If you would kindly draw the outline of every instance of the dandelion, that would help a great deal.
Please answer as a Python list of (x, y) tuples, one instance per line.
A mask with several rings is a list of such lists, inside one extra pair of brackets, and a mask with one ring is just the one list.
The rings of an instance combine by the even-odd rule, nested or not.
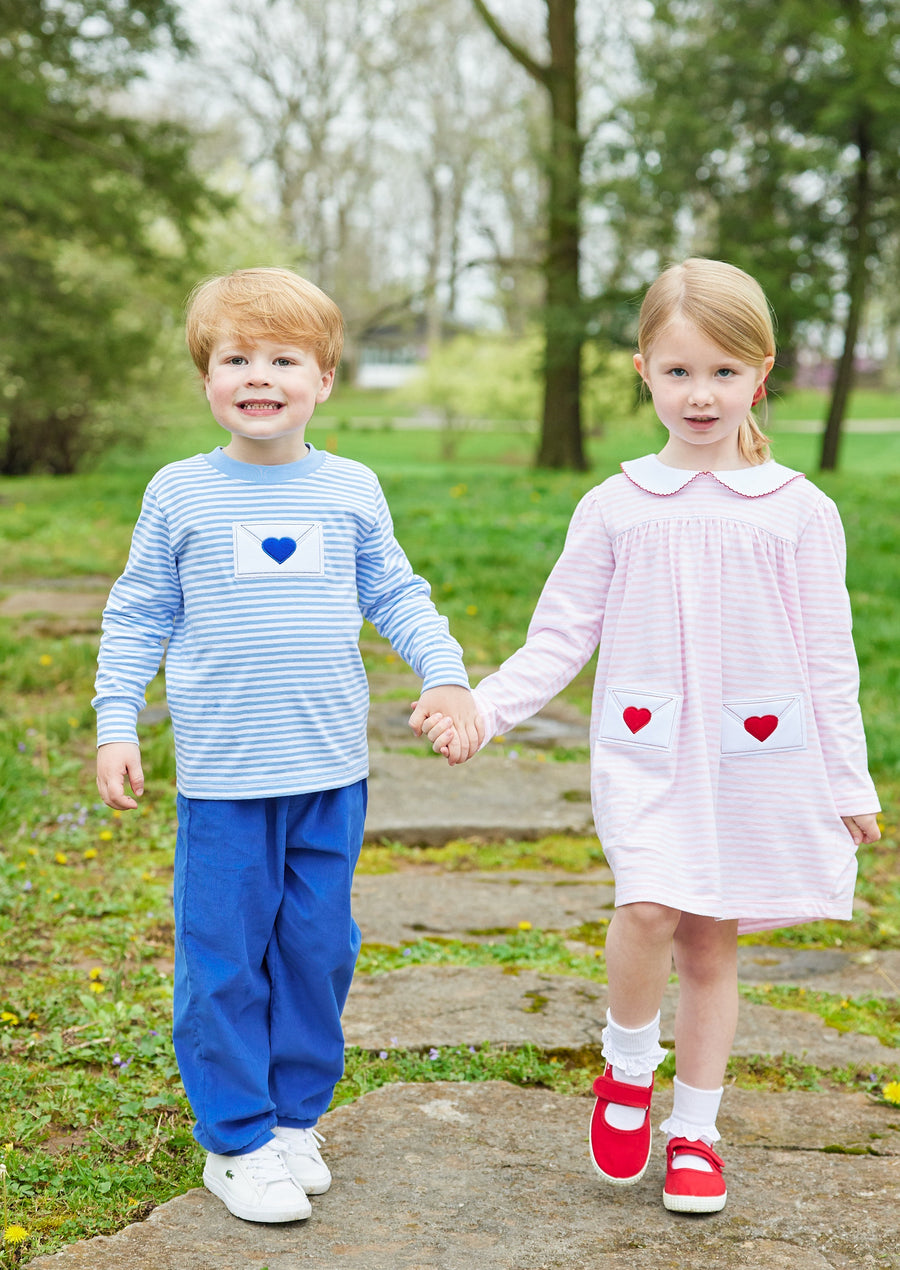
[(105, 986), (102, 982), (96, 981), (89, 984), (89, 990), (97, 994), (105, 992)]
[(51, 655), (44, 653), (39, 658), (39, 664), (44, 667), (48, 667), (53, 664), (53, 659)]
[(113, 838), (113, 834), (111, 830), (105, 829), (107, 830), (101, 830), (98, 836), (101, 841), (111, 841)]
[(95, 848), (89, 848), (83, 852), (83, 858), (86, 860), (92, 860), (97, 858), (98, 853)]
[(20, 1021), (19, 1017), (14, 1013), (10, 1011), (2, 1011), (0, 1014), (0, 1024), (7, 1024), (12, 1027), (18, 1026)]
[(64, 852), (60, 851), (55, 853), (54, 859), (56, 863), (60, 865), (66, 865), (68, 862), (68, 858)]
[(466, 607), (466, 614), (471, 617), (474, 617), (478, 612), (478, 608), (476, 604), (471, 604)]
[(450, 496), (456, 499), (463, 497), (468, 491), (467, 485), (464, 483), (460, 483), (450, 488)]
[(148, 871), (144, 871), (141, 876), (141, 880), (146, 883), (153, 881), (154, 877), (152, 873)]
[(102, 978), (102, 969), (99, 967), (93, 967), (89, 972), (89, 978), (92, 980), (98, 980)]
[(29, 1234), (28, 1230), (21, 1226), (16, 1224), (11, 1224), (4, 1229), (4, 1242), (14, 1247), (20, 1245), (29, 1238)]
[(895, 1105), (900, 1105), (900, 1081), (892, 1081), (883, 1086), (882, 1093), (885, 1100)]
[(518, 923), (518, 929), (521, 931), (530, 931), (532, 928), (532, 922), (525, 920), (523, 920)]

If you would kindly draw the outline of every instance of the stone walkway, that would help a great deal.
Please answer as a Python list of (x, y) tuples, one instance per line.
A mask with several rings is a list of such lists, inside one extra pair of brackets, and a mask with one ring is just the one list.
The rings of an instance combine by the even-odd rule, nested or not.
[[(661, 1205), (664, 1147), (658, 1139), (649, 1171), (637, 1187), (607, 1188), (595, 1178), (585, 1150), (591, 1099), (498, 1083), (445, 1083), (388, 1085), (326, 1115), (320, 1125), (335, 1178), (331, 1192), (315, 1199), (309, 1222), (271, 1228), (238, 1221), (202, 1188), (177, 1198), (113, 1237), (97, 1237), (29, 1263), (37, 1270), (459, 1270), (725, 1270), (734, 1267), (783, 1267), (798, 1270), (900, 1267), (900, 1113), (858, 1093), (726, 1091), (720, 1121), (730, 1194), (724, 1212), (700, 1218), (669, 1215)], [(356, 977), (345, 1015), (347, 1042), (372, 1050), (531, 1042), (552, 1055), (598, 1050), (607, 994), (600, 980), (534, 972), (505, 973), (497, 967), (409, 966), (388, 973)], [(541, 762), (536, 743), (579, 727), (564, 714), (541, 723), (520, 759), (493, 752), (458, 770), (384, 747), (374, 754), (369, 836), (440, 842), (470, 831), (494, 837), (533, 837), (552, 830), (590, 831), (586, 764)], [(355, 906), (365, 941), (402, 947), (425, 936), (483, 942), (526, 921), (539, 930), (561, 932), (573, 950), (593, 957), (594, 949), (572, 937), (583, 924), (611, 914), (612, 881), (604, 868), (585, 872), (446, 873), (419, 866), (391, 875), (357, 877)], [(811, 1014), (743, 1002), (736, 1051), (743, 1055), (794, 1056), (814, 1068), (900, 1066), (900, 1050), (887, 1049), (872, 1037), (836, 1031)], [(852, 953), (742, 946), (739, 971), (743, 982), (796, 984), (844, 995), (898, 995), (900, 953)], [(378, 745), (392, 746), (397, 704), (372, 720)], [(663, 1005), (663, 1035), (671, 1041), (675, 987)], [(671, 1092), (662, 1089), (653, 1104), (656, 1125), (670, 1106)]]

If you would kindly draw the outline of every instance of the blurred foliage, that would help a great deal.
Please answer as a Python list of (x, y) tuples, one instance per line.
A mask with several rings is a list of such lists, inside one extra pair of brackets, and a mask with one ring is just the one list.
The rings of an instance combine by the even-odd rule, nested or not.
[(145, 366), (160, 330), (165, 330), (175, 299), (185, 291), (185, 271), (199, 245), (199, 218), (221, 202), (192, 171), (189, 136), (183, 128), (166, 122), (145, 122), (119, 109), (126, 88), (140, 72), (140, 57), (160, 46), (184, 48), (172, 5), (163, 0), (76, 0), (61, 7), (50, 0), (0, 0), (0, 282), (5, 300), (0, 315), (0, 366), (4, 387), (0, 405), (0, 471), (14, 476), (33, 471), (70, 472), (105, 440), (103, 403), (121, 405), (124, 391)]

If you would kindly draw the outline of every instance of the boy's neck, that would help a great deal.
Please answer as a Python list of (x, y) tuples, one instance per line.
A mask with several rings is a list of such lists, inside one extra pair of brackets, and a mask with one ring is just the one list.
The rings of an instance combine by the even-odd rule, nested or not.
[(310, 453), (310, 446), (302, 438), (299, 442), (293, 437), (278, 438), (270, 442), (260, 442), (241, 437), (233, 436), (231, 440), (223, 449), (223, 453), (233, 460), (256, 466), (282, 466), (301, 461)]

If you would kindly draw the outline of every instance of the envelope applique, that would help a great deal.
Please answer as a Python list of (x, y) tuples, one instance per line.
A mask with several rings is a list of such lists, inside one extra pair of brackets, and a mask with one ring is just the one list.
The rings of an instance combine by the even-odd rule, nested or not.
[(682, 701), (681, 695), (667, 695), (607, 686), (598, 734), (599, 740), (631, 745), (656, 750), (669, 750)]
[(323, 575), (324, 569), (322, 524), (318, 522), (233, 522), (234, 558), (234, 574), (236, 578), (306, 577)]
[(723, 702), (721, 724), (721, 754), (726, 755), (743, 755), (806, 749), (805, 713), (801, 694), (787, 694), (779, 697), (732, 700)]

